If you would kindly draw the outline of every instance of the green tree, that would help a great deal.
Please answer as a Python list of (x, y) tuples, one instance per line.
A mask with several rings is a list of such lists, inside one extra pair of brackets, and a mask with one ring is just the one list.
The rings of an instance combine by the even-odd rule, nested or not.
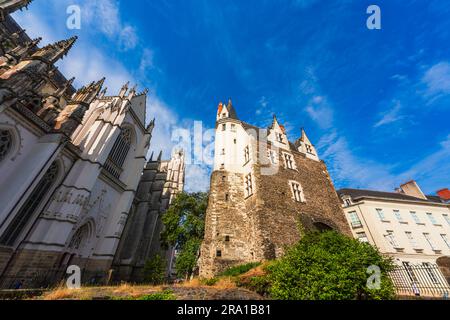
[(195, 268), (201, 243), (204, 237), (205, 217), (208, 200), (208, 194), (204, 193), (186, 193), (184, 192), (177, 195), (173, 202), (162, 218), (164, 225), (164, 230), (161, 235), (161, 240), (163, 247), (173, 246), (177, 249), (178, 253), (175, 264), (175, 268), (179, 277), (189, 277), (193, 272)]
[(147, 283), (155, 285), (160, 284), (164, 281), (165, 277), (166, 264), (164, 260), (162, 259), (160, 255), (156, 255), (151, 258), (147, 260), (144, 266), (143, 271), (144, 281)]
[[(391, 259), (385, 258), (371, 245), (350, 238), (333, 231), (321, 233), (306, 233), (298, 244), (288, 250), (285, 256), (268, 267), (270, 287), (269, 292), (272, 298), (291, 300), (343, 300), (366, 299), (392, 299), (395, 295), (393, 285), (387, 274), (394, 267)], [(370, 275), (367, 271), (370, 266), (377, 266), (381, 269), (380, 288), (369, 289), (367, 285)]]

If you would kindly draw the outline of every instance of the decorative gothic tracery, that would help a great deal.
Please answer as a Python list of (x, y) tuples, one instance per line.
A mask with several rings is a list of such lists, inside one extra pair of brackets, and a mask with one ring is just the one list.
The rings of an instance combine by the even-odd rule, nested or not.
[(115, 177), (119, 178), (123, 170), (123, 166), (127, 156), (131, 148), (132, 134), (131, 129), (125, 127), (121, 132), (113, 147), (109, 156), (105, 164), (105, 169)]

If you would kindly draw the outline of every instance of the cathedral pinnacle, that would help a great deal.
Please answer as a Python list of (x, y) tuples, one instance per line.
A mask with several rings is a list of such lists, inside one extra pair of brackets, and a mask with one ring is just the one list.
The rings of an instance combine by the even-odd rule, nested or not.
[(67, 55), (69, 51), (77, 40), (78, 39), (77, 35), (68, 39), (57, 42), (53, 44), (50, 44), (40, 49), (33, 54), (33, 57), (37, 57), (41, 58), (45, 60), (49, 63), (53, 63)]

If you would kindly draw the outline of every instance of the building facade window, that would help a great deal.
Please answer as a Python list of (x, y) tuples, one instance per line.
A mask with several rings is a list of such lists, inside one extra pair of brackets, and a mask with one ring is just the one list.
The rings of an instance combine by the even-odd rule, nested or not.
[(356, 232), (357, 238), (360, 242), (368, 243), (369, 241), (365, 232), (358, 232), (357, 234)]
[(246, 146), (244, 150), (244, 162), (245, 164), (249, 162), (250, 160), (250, 151), (249, 146)]
[(276, 133), (276, 138), (278, 142), (283, 143), (284, 143), (283, 138), (283, 134), (281, 133)]
[(417, 278), (412, 268), (410, 263), (408, 262), (402, 262), (403, 265), (406, 271), (411, 282), (416, 283), (418, 282)]
[(55, 162), (50, 167), (41, 179), (25, 202), (17, 213), (14, 218), (0, 238), (0, 244), (7, 246), (13, 246), (23, 231), (25, 227), (38, 209), (56, 181), (59, 171), (59, 165)]
[(268, 157), (271, 164), (277, 164), (278, 162), (278, 156), (276, 151), (272, 150), (268, 150)]
[(404, 221), (399, 210), (393, 210), (394, 215), (396, 218), (398, 222), (404, 222)]
[(312, 146), (308, 144), (305, 144), (307, 153), (311, 154), (315, 154), (313, 152)]
[(427, 213), (427, 216), (430, 221), (433, 225), (437, 225), (437, 222), (435, 218), (432, 213)]
[(416, 224), (420, 224), (421, 222), (416, 212), (412, 211), (410, 213), (412, 218)]
[(388, 230), (384, 236), (385, 238), (388, 242), (393, 248), (399, 248), (399, 247), (398, 243), (396, 239), (393, 231), (389, 230), (389, 232)]
[(409, 242), (412, 247), (412, 248), (416, 249), (418, 248), (417, 243), (413, 236), (412, 232), (408, 231), (405, 232), (407, 238)]
[(105, 170), (114, 176), (114, 177), (119, 178), (123, 170), (123, 166), (130, 150), (131, 149), (132, 135), (131, 129), (125, 127), (121, 132), (114, 145), (111, 151), (105, 164)]
[(0, 162), (5, 159), (11, 150), (12, 149), (13, 139), (11, 132), (8, 130), (1, 129), (0, 132)]
[(231, 236), (227, 235), (225, 237), (225, 242), (230, 242), (230, 237)]
[(222, 251), (220, 250), (216, 250), (216, 257), (222, 257)]
[(250, 172), (245, 178), (245, 196), (247, 197), (251, 197), (249, 196), (253, 195), (253, 186), (252, 179), (252, 175)]
[(222, 124), (222, 131), (226, 131), (226, 124)]
[(435, 245), (429, 233), (423, 233), (423, 235), (429, 245), (432, 250), (437, 250)]
[(383, 210), (384, 209), (377, 208), (376, 210), (378, 217), (380, 221), (386, 221), (385, 216)]
[(300, 184), (296, 182), (290, 182), (291, 189), (293, 196), (294, 200), (298, 202), (305, 202), (305, 198), (304, 195), (303, 190)]
[(425, 268), (429, 277), (434, 284), (438, 284), (439, 282), (437, 277), (434, 271), (433, 265), (432, 264), (428, 262), (424, 262), (423, 265)]
[(293, 157), (291, 154), (285, 153), (284, 154), (285, 165), (287, 169), (295, 169)]
[(231, 130), (232, 132), (236, 132), (236, 125), (235, 124), (231, 124)]
[(443, 216), (448, 225), (450, 225), (450, 219), (449, 215), (445, 214), (443, 214)]
[(362, 227), (362, 224), (356, 211), (351, 211), (353, 212), (349, 212), (349, 217), (351, 225), (353, 228), (357, 228)]
[(441, 234), (441, 237), (446, 245), (447, 245), (448, 248), (450, 248), (450, 240), (446, 234)]

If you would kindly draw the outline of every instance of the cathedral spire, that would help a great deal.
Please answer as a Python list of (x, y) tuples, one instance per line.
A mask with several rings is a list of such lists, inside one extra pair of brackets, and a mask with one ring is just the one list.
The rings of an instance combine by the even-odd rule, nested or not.
[(87, 87), (85, 86), (78, 90), (74, 95), (71, 102), (75, 102), (89, 104), (97, 97), (100, 92), (105, 81), (105, 78), (102, 78), (102, 79), (96, 82), (94, 82), (90, 83)]
[(49, 63), (53, 63), (67, 55), (69, 51), (78, 39), (77, 35), (66, 40), (63, 40), (46, 46), (36, 51), (31, 57), (38, 57), (44, 60)]

